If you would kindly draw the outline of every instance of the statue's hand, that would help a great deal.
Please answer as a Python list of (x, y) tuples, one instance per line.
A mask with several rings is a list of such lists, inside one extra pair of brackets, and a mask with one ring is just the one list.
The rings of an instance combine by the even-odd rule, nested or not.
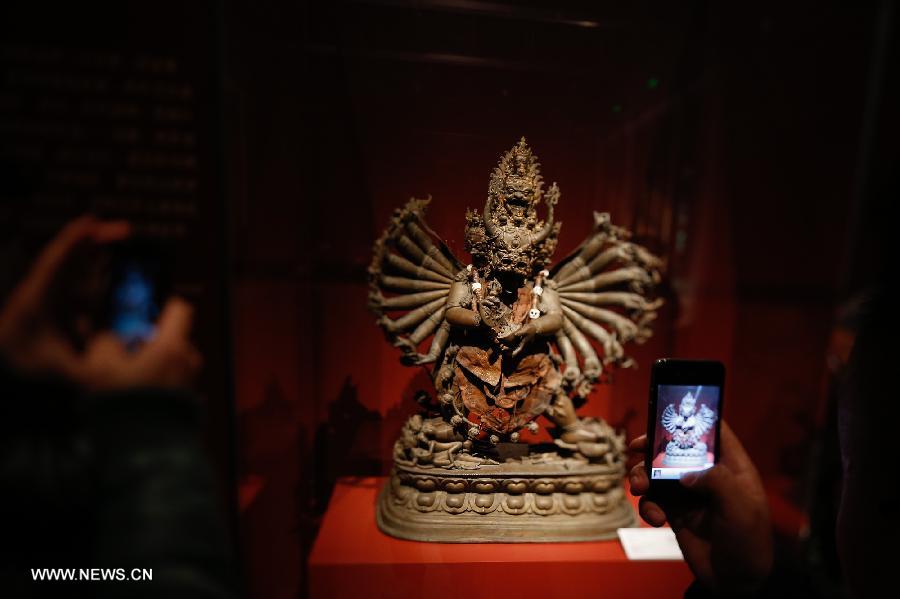
[(498, 299), (493, 296), (488, 296), (480, 299), (478, 302), (478, 312), (483, 326), (492, 326), (488, 323), (493, 321), (491, 312), (495, 310), (498, 304)]
[(537, 329), (533, 322), (529, 322), (512, 331), (511, 331), (503, 336), (504, 339), (520, 339), (522, 338), (533, 339), (537, 332)]
[(428, 355), (416, 352), (409, 352), (401, 356), (401, 363), (408, 366), (415, 365), (421, 365), (434, 362), (436, 358)]
[(412, 358), (411, 362), (416, 365), (421, 365), (431, 363), (435, 361), (435, 357), (425, 354), (418, 353)]
[(510, 345), (518, 339), (518, 344), (512, 354), (513, 357), (517, 356), (534, 338), (537, 332), (536, 328), (533, 323), (530, 322), (509, 333), (501, 338), (502, 341)]

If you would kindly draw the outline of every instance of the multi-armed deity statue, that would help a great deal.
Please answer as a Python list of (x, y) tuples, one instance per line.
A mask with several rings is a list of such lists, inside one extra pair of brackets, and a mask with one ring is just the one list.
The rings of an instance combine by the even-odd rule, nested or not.
[[(594, 231), (574, 253), (550, 268), (561, 224), (554, 219), (554, 207), (561, 195), (555, 183), (545, 191), (537, 159), (523, 139), (499, 161), (492, 175), (484, 211), (466, 213), (466, 247), (472, 263), (463, 265), (423, 220), (428, 200), (411, 200), (397, 212), (376, 245), (370, 270), (370, 304), (389, 340), (402, 351), (402, 360), (408, 365), (430, 365), (435, 394), (421, 394), (423, 411), (408, 419), (395, 446), (392, 477), (379, 499), (378, 522), (383, 531), (402, 538), (450, 542), (594, 540), (614, 535), (616, 528), (634, 524), (634, 515), (623, 491), (624, 439), (602, 420), (577, 416), (576, 411), (608, 369), (631, 365), (622, 348), (626, 342), (646, 340), (660, 301), (647, 299), (659, 277), (660, 259), (628, 240), (629, 232), (611, 224), (608, 214), (594, 214)], [(553, 443), (527, 442), (538, 430), (541, 415), (549, 421)], [(546, 203), (546, 218), (539, 218), (538, 206)]]

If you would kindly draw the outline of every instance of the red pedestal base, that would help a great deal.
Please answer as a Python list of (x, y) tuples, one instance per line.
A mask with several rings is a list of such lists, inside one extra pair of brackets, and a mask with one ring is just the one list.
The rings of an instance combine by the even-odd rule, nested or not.
[(375, 524), (376, 497), (385, 480), (381, 478), (341, 479), (337, 485), (309, 560), (310, 595), (314, 598), (371, 597), (463, 597), (467, 599), (515, 597), (627, 597), (680, 598), (693, 579), (687, 565), (680, 561), (628, 561), (618, 540), (587, 543), (493, 544), (441, 544), (399, 540), (382, 533)]

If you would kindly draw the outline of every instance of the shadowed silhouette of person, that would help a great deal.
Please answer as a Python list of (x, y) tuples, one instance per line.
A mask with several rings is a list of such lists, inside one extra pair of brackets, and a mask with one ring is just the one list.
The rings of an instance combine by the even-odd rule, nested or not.
[[(199, 437), (199, 408), (188, 387), (202, 360), (189, 339), (193, 311), (187, 303), (174, 297), (163, 306), (152, 339), (131, 350), (110, 331), (94, 331), (78, 344), (65, 334), (50, 308), (74, 290), (59, 289), (58, 278), (80, 248), (121, 240), (129, 235), (129, 224), (83, 217), (69, 223), (38, 255), (31, 270), (12, 292), (0, 311), (0, 509), (4, 523), (0, 537), (0, 597), (84, 596), (97, 597), (194, 597), (223, 598), (236, 596), (235, 565), (212, 474)], [(152, 580), (118, 581), (36, 581), (32, 572), (38, 568), (121, 568), (128, 579), (135, 569), (152, 571)]]

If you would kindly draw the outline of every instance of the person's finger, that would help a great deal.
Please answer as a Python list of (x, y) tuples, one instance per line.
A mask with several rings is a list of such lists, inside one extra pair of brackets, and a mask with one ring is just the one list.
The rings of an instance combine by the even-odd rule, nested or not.
[(690, 472), (683, 475), (680, 480), (681, 485), (696, 492), (721, 497), (726, 497), (731, 492), (734, 485), (734, 475), (724, 464), (719, 464), (706, 470)]
[(73, 250), (84, 241), (91, 240), (101, 243), (122, 239), (129, 234), (129, 224), (123, 221), (111, 221), (101, 222), (91, 215), (86, 215), (69, 222), (45, 247), (39, 255), (25, 279), (18, 287), (12, 299), (19, 307), (36, 305), (42, 300), (58, 271)]
[(131, 232), (131, 224), (127, 221), (119, 220), (113, 221), (98, 221), (94, 223), (91, 232), (91, 240), (95, 243), (101, 244), (120, 241), (130, 236)]
[(646, 522), (652, 526), (657, 527), (663, 526), (666, 521), (666, 514), (659, 505), (646, 497), (642, 497), (639, 503), (639, 512), (641, 516)]
[(69, 222), (60, 231), (44, 248), (38, 256), (28, 274), (15, 290), (10, 299), (9, 306), (22, 307), (35, 305), (43, 296), (59, 267), (74, 247), (89, 236), (90, 227), (94, 222), (94, 217), (86, 215)]
[(649, 479), (647, 476), (645, 467), (643, 463), (639, 463), (632, 468), (629, 474), (629, 480), (630, 490), (633, 495), (638, 496), (645, 494), (649, 488)]
[(40, 363), (35, 366), (40, 370), (46, 370), (54, 374), (61, 374), (68, 378), (80, 368), (81, 362), (78, 354), (69, 342), (61, 336), (49, 334), (43, 336), (39, 342), (41, 347), (40, 356)]
[(116, 334), (109, 331), (104, 331), (93, 336), (88, 343), (88, 352), (96, 352), (101, 355), (108, 354), (118, 354), (126, 352), (125, 346), (120, 338)]
[(67, 363), (58, 365), (58, 369), (69, 379), (83, 385), (89, 389), (93, 388), (98, 376), (115, 368), (128, 353), (120, 339), (114, 334), (110, 332), (102, 332), (91, 337), (84, 352), (80, 354), (71, 356)]
[(202, 368), (203, 362), (202, 354), (195, 348), (193, 346), (189, 346), (186, 350), (186, 354), (187, 362), (191, 371), (196, 373)]
[(721, 462), (727, 465), (730, 470), (736, 474), (754, 468), (751, 460), (737, 437), (728, 424), (723, 420), (721, 423), (719, 444), (720, 456)]
[(189, 335), (193, 318), (193, 308), (189, 303), (180, 298), (175, 297), (168, 300), (163, 309), (157, 324), (158, 329), (158, 333), (155, 340), (171, 340), (181, 338), (187, 338)]
[(630, 442), (628, 446), (628, 450), (636, 453), (645, 452), (648, 444), (648, 440), (646, 435), (641, 435)]

